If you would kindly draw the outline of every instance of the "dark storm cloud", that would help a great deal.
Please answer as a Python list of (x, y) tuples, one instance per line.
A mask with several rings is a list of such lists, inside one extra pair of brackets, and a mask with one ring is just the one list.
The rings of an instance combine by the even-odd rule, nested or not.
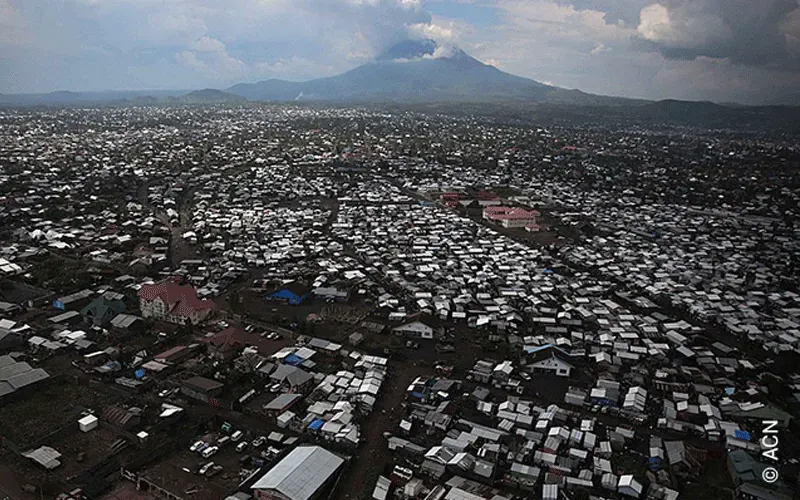
[(733, 63), (751, 66), (763, 66), (779, 69), (800, 69), (800, 56), (797, 45), (800, 35), (800, 3), (796, 0), (662, 0), (644, 8), (641, 12), (638, 35), (668, 59), (689, 60), (702, 56), (729, 59)]

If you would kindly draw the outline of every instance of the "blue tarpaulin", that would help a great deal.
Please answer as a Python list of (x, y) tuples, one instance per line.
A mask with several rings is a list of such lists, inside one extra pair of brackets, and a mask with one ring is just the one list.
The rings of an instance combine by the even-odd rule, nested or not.
[(136, 379), (140, 380), (145, 377), (146, 371), (143, 369), (137, 369), (134, 374)]
[(593, 398), (594, 402), (599, 405), (604, 406), (615, 407), (617, 406), (616, 402), (603, 398)]
[(291, 305), (298, 305), (305, 301), (308, 295), (309, 294), (298, 295), (287, 289), (280, 290), (265, 297), (269, 300), (283, 300), (287, 301)]
[(321, 429), (325, 422), (320, 419), (316, 419), (310, 423), (308, 427), (309, 429), (314, 430), (316, 431)]
[(751, 436), (749, 432), (737, 429), (734, 433), (734, 437), (742, 440), (749, 441), (751, 440)]
[(284, 363), (286, 364), (293, 365), (298, 365), (302, 363), (303, 361), (304, 360), (295, 354), (290, 354), (284, 359)]
[(424, 397), (425, 396), (421, 393), (417, 392), (412, 392), (411, 395), (412, 396), (419, 399), (423, 399)]

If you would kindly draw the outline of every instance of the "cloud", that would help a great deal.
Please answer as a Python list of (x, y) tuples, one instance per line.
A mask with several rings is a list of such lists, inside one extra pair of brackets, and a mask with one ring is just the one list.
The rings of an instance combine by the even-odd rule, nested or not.
[(373, 55), (380, 53), (395, 44), (408, 38), (412, 26), (431, 24), (432, 16), (422, 8), (422, 0), (295, 0), (295, 5), (310, 15), (324, 19), (332, 30), (339, 33), (352, 33), (357, 41)]
[(691, 60), (701, 56), (729, 60), (733, 63), (751, 66), (763, 66), (778, 69), (800, 68), (795, 41), (800, 37), (800, 22), (797, 22), (800, 3), (796, 0), (662, 0), (641, 9), (637, 34), (668, 59)]
[(609, 51), (612, 49), (610, 48), (605, 46), (604, 44), (600, 43), (589, 52), (592, 55), (594, 55)]
[(467, 35), (474, 33), (472, 26), (464, 22), (453, 20), (446, 20), (441, 18), (434, 17), (428, 22), (411, 24), (408, 29), (408, 35), (413, 39), (431, 39), (443, 44), (457, 44)]
[(667, 95), (686, 99), (711, 100), (718, 102), (742, 101), (757, 104), (772, 104), (776, 103), (797, 104), (797, 97), (800, 93), (800, 80), (795, 73), (733, 63), (730, 59), (725, 59), (700, 56), (690, 61), (680, 60), (669, 60), (662, 64), (654, 79), (654, 85)]
[(621, 24), (634, 27), (639, 24), (639, 14), (642, 8), (652, 2), (652, 0), (557, 0), (557, 3), (572, 7), (577, 10), (590, 10), (601, 12), (605, 21), (609, 24)]
[(24, 26), (24, 20), (20, 14), (8, 0), (0, 0), (0, 45), (4, 45), (17, 46), (23, 44), (25, 40), (22, 38), (24, 34), (23, 30)]
[[(698, 48), (720, 45), (728, 39), (724, 22), (720, 23), (706, 0), (687, 0), (686, 4), (703, 3), (694, 16), (700, 23), (692, 23), (692, 16), (688, 16), (678, 25), (671, 0), (664, 0), (658, 8), (653, 0), (495, 0), (491, 3), (501, 9), (503, 24), (480, 32), (464, 48), (480, 59), (513, 73), (567, 88), (578, 88), (587, 92), (654, 99), (674, 98), (759, 103), (798, 103), (800, 75), (789, 66), (781, 72), (777, 67), (745, 65), (729, 50), (697, 55)], [(768, 20), (771, 10), (760, 11), (761, 0), (740, 4), (741, 17), (748, 19), (763, 15)], [(779, 26), (783, 33), (796, 33), (800, 17), (795, 9)], [(800, 38), (786, 36), (787, 51), (800, 46)]]
[[(581, 9), (555, 1), (539, 0), (502, 0), (497, 4), (502, 10), (505, 23), (487, 33), (480, 33), (481, 40), (467, 47), (481, 59), (499, 61), (502, 69), (538, 79), (545, 79), (562, 85), (575, 86), (568, 83), (563, 70), (584, 64), (593, 64), (587, 56), (607, 52), (618, 47), (630, 47), (630, 39), (635, 33), (635, 29), (624, 25), (607, 23), (603, 12), (591, 9)], [(585, 73), (592, 72), (587, 65)]]
[(230, 55), (225, 44), (219, 40), (207, 36), (203, 36), (196, 40), (192, 45), (191, 49), (178, 52), (175, 57), (179, 62), (187, 67), (199, 70), (211, 76), (241, 76), (247, 73), (248, 69), (247, 65), (240, 60)]

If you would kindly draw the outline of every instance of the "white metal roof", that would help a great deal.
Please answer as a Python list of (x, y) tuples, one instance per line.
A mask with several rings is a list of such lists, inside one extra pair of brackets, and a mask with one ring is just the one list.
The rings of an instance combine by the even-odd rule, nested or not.
[(252, 486), (253, 489), (264, 490), (275, 490), (291, 500), (309, 500), (318, 490), (335, 472), (344, 463), (343, 459), (319, 446), (300, 446), (291, 452)]

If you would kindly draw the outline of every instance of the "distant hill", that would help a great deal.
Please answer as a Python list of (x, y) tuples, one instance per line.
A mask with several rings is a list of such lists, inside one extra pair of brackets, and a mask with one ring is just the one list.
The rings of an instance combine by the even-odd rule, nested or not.
[(169, 91), (118, 91), (84, 92), (59, 91), (43, 94), (0, 94), (0, 106), (83, 106), (106, 105), (147, 105), (170, 104), (206, 104), (237, 103), (246, 102), (246, 98), (216, 89), (203, 89), (192, 91), (179, 90)]
[(171, 98), (173, 101), (185, 104), (206, 104), (229, 103), (238, 103), (247, 101), (248, 100), (244, 97), (220, 90), (207, 88), (207, 89), (193, 91), (181, 96)]
[[(457, 48), (441, 48), (432, 40), (401, 42), (376, 58), (374, 62), (365, 64), (339, 75), (302, 82), (291, 82), (283, 80), (269, 80), (253, 83), (240, 83), (228, 88), (228, 92), (256, 101), (319, 101), (370, 102), (381, 101), (403, 103), (438, 102), (485, 102), (506, 100), (584, 105), (619, 105), (645, 103), (638, 100), (594, 95), (543, 84), (537, 81), (513, 75), (481, 62)], [(442, 56), (434, 57), (439, 48)]]
[(119, 105), (130, 104), (158, 103), (170, 97), (174, 97), (186, 94), (186, 90), (151, 91), (108, 91), (86, 92), (59, 91), (41, 94), (0, 94), (0, 106), (82, 106), (115, 104)]

